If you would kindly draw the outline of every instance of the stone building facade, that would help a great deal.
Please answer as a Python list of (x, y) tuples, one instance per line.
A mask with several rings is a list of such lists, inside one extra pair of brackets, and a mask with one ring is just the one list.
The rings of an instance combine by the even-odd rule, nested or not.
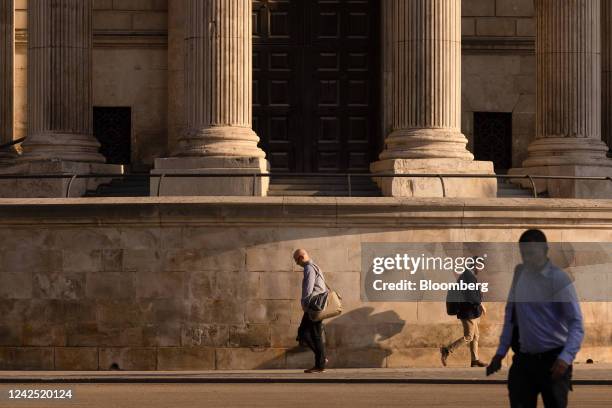
[[(609, 132), (609, 8), (605, 1), (577, 1), (564, 6), (564, 14), (547, 15), (547, 1), (536, 9), (534, 0), (375, 1), (334, 3), (275, 1), (202, 2), (183, 0), (94, 0), (82, 2), (60, 1), (38, 8), (38, 1), (6, 0), (2, 4), (7, 18), (4, 29), (14, 24), (15, 42), (4, 36), (3, 50), (14, 49), (14, 58), (6, 58), (4, 79), (3, 112), (13, 111), (14, 123), (4, 120), (3, 142), (32, 135), (22, 146), (25, 161), (62, 159), (64, 167), (37, 166), (47, 170), (115, 173), (122, 169), (90, 163), (123, 164), (133, 171), (212, 173), (216, 172), (399, 172), (494, 174), (511, 170), (517, 173), (610, 176), (610, 163), (606, 157)], [(244, 194), (253, 184), (228, 179), (229, 191), (215, 191), (218, 182), (175, 179), (165, 194)], [(384, 195), (441, 195), (437, 180), (378, 179)], [(582, 181), (581, 186), (542, 184), (539, 188), (557, 196), (595, 197), (608, 195), (606, 184), (590, 185)], [(83, 52), (56, 61), (49, 52), (36, 55), (38, 35), (68, 47), (70, 41), (83, 41)], [(448, 180), (448, 196), (495, 196), (494, 179), (473, 179), (457, 188)], [(69, 21), (79, 32), (62, 33), (60, 21)], [(46, 67), (53, 61), (61, 70), (45, 77)], [(22, 163), (13, 173), (39, 171)], [(267, 185), (262, 181), (255, 194), (266, 195)], [(560, 60), (549, 58), (566, 43)], [(581, 33), (580, 42), (569, 42), (573, 32)], [(67, 105), (70, 109), (49, 109), (48, 100), (55, 106)], [(536, 38), (541, 42), (536, 57)], [(567, 39), (561, 34), (569, 26)], [(554, 162), (543, 158), (560, 157)]]
[[(315, 172), (456, 172), (488, 174), (535, 169), (540, 173), (609, 175), (604, 140), (610, 141), (610, 6), (595, 0), (387, 0), (377, 1), (201, 0), (0, 0), (0, 144), (28, 136), (22, 147), (2, 150), (0, 173), (75, 172), (141, 172)], [(526, 228), (542, 228), (553, 242), (612, 242), (612, 208), (607, 200), (521, 199), (493, 198), (497, 186), (488, 178), (446, 185), (448, 197), (442, 199), (439, 180), (380, 179), (384, 194), (409, 197), (350, 198), (344, 197), (181, 197), (185, 194), (266, 194), (266, 183), (243, 185), (218, 178), (212, 182), (165, 181), (164, 193), (175, 197), (119, 198), (5, 198), (12, 195), (56, 197), (65, 193), (67, 183), (0, 180), (0, 369), (48, 369), (89, 370), (118, 368), (140, 370), (288, 368), (307, 366), (312, 356), (296, 346), (295, 333), (301, 318), (298, 300), (301, 271), (292, 262), (291, 253), (300, 246), (309, 249), (345, 302), (346, 312), (325, 327), (333, 367), (402, 367), (438, 365), (439, 346), (460, 335), (460, 325), (436, 302), (365, 302), (360, 299), (361, 245), (376, 242), (515, 242)], [(582, 302), (587, 337), (576, 362), (611, 362), (612, 314), (611, 302)], [(481, 328), (482, 359), (492, 357), (501, 327), (503, 304), (491, 302)], [(608, 197), (607, 181), (600, 184), (540, 184), (539, 190), (566, 197)], [(562, 25), (585, 35), (566, 38)], [(73, 193), (93, 187), (75, 182)]]

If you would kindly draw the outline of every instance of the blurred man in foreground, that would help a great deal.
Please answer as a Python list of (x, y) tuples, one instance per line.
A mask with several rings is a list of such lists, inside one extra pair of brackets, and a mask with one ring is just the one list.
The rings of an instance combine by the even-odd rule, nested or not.
[(583, 319), (574, 286), (569, 276), (562, 270), (552, 264), (548, 258), (548, 246), (545, 234), (539, 230), (527, 230), (521, 237), (519, 243), (523, 264), (517, 265), (505, 310), (505, 319), (498, 350), (487, 368), (487, 376), (496, 372), (501, 368), (502, 361), (511, 346), (515, 353), (508, 377), (508, 386), (511, 407), (524, 408), (537, 407), (538, 394), (541, 394), (546, 408), (567, 407), (568, 401), (568, 393), (571, 387), (572, 364), (579, 350), (584, 337)]

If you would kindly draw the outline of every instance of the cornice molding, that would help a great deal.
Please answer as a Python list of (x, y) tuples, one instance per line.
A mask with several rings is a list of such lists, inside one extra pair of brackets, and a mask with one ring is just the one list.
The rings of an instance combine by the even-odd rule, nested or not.
[[(168, 44), (168, 37), (166, 30), (158, 31), (149, 30), (135, 31), (103, 30), (95, 30), (93, 33), (93, 44), (94, 48), (167, 48)], [(18, 29), (16, 32), (16, 45), (22, 47), (27, 45), (27, 29)]]
[(539, 227), (543, 228), (600, 229), (612, 229), (612, 200), (530, 199), (413, 199), (391, 198), (346, 198), (270, 197), (266, 198), (244, 197), (144, 197), (136, 198), (44, 199), (0, 199), (0, 226), (30, 226), (38, 228), (46, 226), (106, 226), (110, 227), (131, 225), (148, 226), (182, 226), (195, 225), (222, 226), (274, 226), (342, 228), (484, 228), (497, 229)]
[(462, 40), (463, 46), (463, 54), (518, 54), (535, 55), (535, 47), (536, 37), (488, 37), (464, 36)]

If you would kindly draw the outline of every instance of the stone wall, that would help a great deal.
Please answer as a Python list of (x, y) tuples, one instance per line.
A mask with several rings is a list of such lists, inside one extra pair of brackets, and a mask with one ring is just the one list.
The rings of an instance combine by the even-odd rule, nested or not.
[(497, 112), (512, 113), (512, 167), (520, 167), (527, 156), (527, 147), (535, 136), (536, 96), (535, 23), (534, 0), (463, 0), (462, 23), (464, 48), (463, 63), (463, 130), (470, 141), (470, 149), (473, 145), (473, 112)]
[[(0, 369), (35, 369), (106, 370), (116, 363), (121, 369), (148, 370), (284, 368), (309, 366), (312, 356), (296, 347), (295, 335), (301, 316), (299, 302), (301, 271), (292, 262), (292, 251), (300, 246), (309, 249), (331, 283), (344, 297), (346, 313), (325, 324), (332, 367), (402, 367), (439, 365), (438, 347), (462, 334), (458, 322), (445, 314), (444, 303), (364, 303), (360, 301), (360, 244), (371, 242), (515, 242), (526, 227), (543, 227), (551, 241), (608, 242), (612, 240), (612, 201), (533, 200), (461, 200), (221, 198), (146, 198), (142, 199), (0, 200), (0, 315)], [(582, 304), (588, 334), (578, 360), (612, 361), (612, 304)], [(482, 359), (489, 359), (494, 352), (502, 320), (502, 304), (488, 304), (489, 312), (482, 325)], [(464, 366), (469, 359), (466, 348), (449, 363)]]

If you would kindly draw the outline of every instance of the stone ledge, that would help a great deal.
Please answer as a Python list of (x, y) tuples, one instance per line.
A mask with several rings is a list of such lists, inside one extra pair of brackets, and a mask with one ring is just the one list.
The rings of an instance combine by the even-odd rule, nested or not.
[(491, 227), (565, 227), (580, 228), (612, 227), (612, 200), (546, 199), (516, 198), (510, 199), (475, 199), (351, 198), (272, 197), (268, 198), (242, 197), (144, 197), (138, 198), (14, 199), (0, 199), (0, 225), (84, 225), (107, 226), (132, 224), (145, 225), (269, 225), (296, 226), (357, 227)]

